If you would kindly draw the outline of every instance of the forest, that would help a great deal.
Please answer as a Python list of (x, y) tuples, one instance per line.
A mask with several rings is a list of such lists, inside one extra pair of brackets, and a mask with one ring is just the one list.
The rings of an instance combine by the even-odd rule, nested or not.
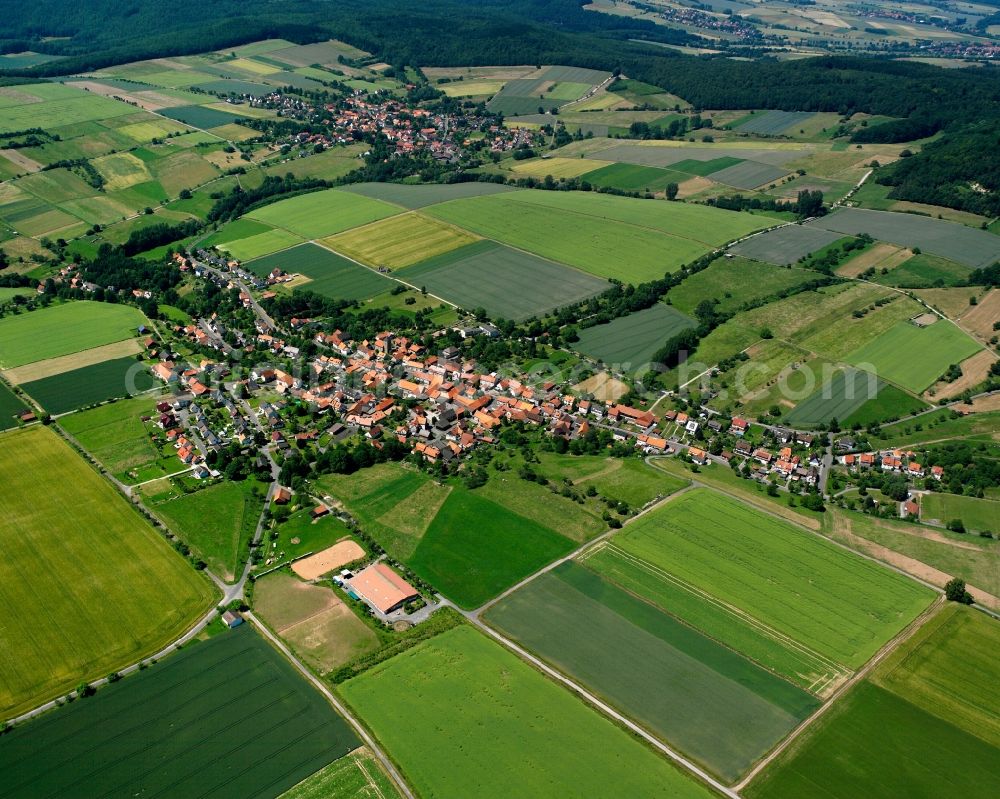
[(994, 68), (943, 69), (923, 64), (874, 58), (832, 56), (782, 62), (772, 59), (737, 61), (723, 57), (681, 55), (656, 43), (700, 44), (699, 37), (641, 20), (586, 12), (584, 0), (483, 0), (474, 4), (453, 0), (433, 0), (417, 5), (400, 0), (317, 0), (306, 4), (284, 0), (217, 0), (211, 4), (177, 0), (168, 16), (151, 0), (93, 0), (84, 5), (62, 0), (0, 0), (6, 26), (0, 34), (0, 50), (8, 53), (28, 49), (66, 57), (28, 70), (6, 72), (10, 80), (80, 71), (142, 58), (201, 52), (275, 36), (303, 43), (336, 36), (393, 64), (440, 66), (499, 64), (560, 64), (618, 71), (682, 96), (698, 108), (861, 112), (894, 118), (855, 132), (855, 142), (898, 142), (939, 135), (931, 147), (880, 172), (879, 181), (893, 187), (890, 197), (945, 205), (986, 215), (1000, 215), (1000, 72)]

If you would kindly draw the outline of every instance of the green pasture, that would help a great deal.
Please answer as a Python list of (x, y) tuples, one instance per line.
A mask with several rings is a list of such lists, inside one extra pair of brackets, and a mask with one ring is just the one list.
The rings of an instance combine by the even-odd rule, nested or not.
[(302, 238), (313, 239), (331, 235), (397, 214), (401, 211), (396, 207), (383, 202), (359, 195), (332, 189), (302, 195), (263, 207), (247, 214), (250, 218), (284, 229)]

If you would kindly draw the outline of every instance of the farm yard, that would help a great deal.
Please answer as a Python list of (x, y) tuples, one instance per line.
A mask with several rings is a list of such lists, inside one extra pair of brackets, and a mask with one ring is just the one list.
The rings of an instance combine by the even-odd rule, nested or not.
[[(758, 776), (744, 792), (752, 799), (783, 799), (810, 793), (820, 781), (827, 795), (836, 799), (865, 795), (935, 797), (948, 793), (987, 799), (1000, 777), (1000, 707), (991, 688), (998, 675), (996, 661), (987, 654), (999, 644), (996, 621), (965, 607), (950, 605), (942, 610), (890, 656)], [(954, 651), (961, 651), (966, 656), (955, 662)]]
[[(613, 724), (503, 648), (467, 626), (460, 626), (437, 636), (339, 686), (341, 694), (390, 753), (420, 795), (458, 797), (475, 795), (484, 799), (548, 794), (554, 786), (567, 795), (597, 794), (706, 799), (713, 794)], [(454, 753), (460, 746), (464, 768), (454, 769)]]
[[(245, 626), (194, 644), (140, 673), (101, 689), (95, 697), (58, 710), (9, 734), (0, 747), (0, 767), (6, 775), (0, 796), (13, 798), (44, 794), (94, 799), (100, 796), (155, 792), (220, 799), (254, 796), (271, 799), (356, 748), (359, 742), (348, 725), (276, 650)], [(234, 750), (255, 752), (237, 770), (228, 766)], [(150, 747), (156, 747), (157, 757), (149, 757)]]
[(260, 276), (267, 276), (276, 268), (290, 274), (299, 274), (307, 278), (307, 282), (295, 284), (317, 293), (334, 299), (353, 300), (365, 300), (391, 289), (395, 284), (388, 278), (374, 271), (363, 267), (319, 245), (308, 243), (248, 262), (245, 268)]
[(594, 326), (580, 330), (579, 340), (574, 346), (580, 352), (618, 369), (629, 369), (634, 372), (650, 362), (653, 356), (669, 339), (685, 329), (696, 326), (694, 320), (668, 305), (659, 303), (649, 308), (614, 320), (607, 324)]
[(488, 622), (593, 690), (728, 781), (734, 780), (819, 705), (818, 700), (654, 607), (578, 565), (567, 562), (491, 607), (486, 616)]
[[(746, 507), (711, 490), (696, 490), (680, 496), (630, 525), (613, 539), (616, 547), (697, 591), (716, 597), (820, 656), (856, 670), (924, 609), (933, 597), (929, 590), (789, 524)], [(785, 601), (791, 592), (795, 597), (793, 604)]]
[(146, 319), (138, 309), (132, 306), (89, 302), (74, 302), (41, 309), (29, 313), (0, 318), (0, 368), (6, 369), (78, 352), (133, 337), (137, 334), (137, 328), (146, 323)]
[[(979, 350), (981, 346), (948, 320), (941, 320), (923, 328), (909, 322), (900, 322), (872, 341), (847, 356), (848, 361), (862, 368), (870, 369), (881, 378), (897, 384), (913, 392), (920, 392), (931, 386), (950, 365), (959, 363)], [(920, 353), (920, 358), (913, 357), (913, 353)]]
[(469, 309), (483, 307), (492, 318), (503, 318), (519, 321), (541, 314), (554, 308), (588, 298), (605, 290), (609, 285), (603, 280), (550, 261), (486, 240), (482, 240), (402, 269), (397, 274), (398, 279), (415, 286), (424, 287), (432, 294)]
[(6, 719), (74, 688), (83, 679), (96, 679), (158, 650), (187, 630), (209, 607), (214, 595), (207, 581), (195, 572), (102, 478), (50, 429), (34, 427), (0, 436), (0, 464), (6, 477), (6, 489), (0, 499), (0, 512), (8, 522), (0, 530), (6, 556), (0, 566), (0, 582), (4, 587), (0, 617), (0, 633), (8, 656), (0, 662), (0, 712)]

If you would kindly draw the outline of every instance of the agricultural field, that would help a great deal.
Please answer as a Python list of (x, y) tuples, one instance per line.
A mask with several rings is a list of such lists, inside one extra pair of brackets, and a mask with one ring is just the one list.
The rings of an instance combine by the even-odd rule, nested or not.
[(398, 214), (400, 209), (384, 202), (359, 195), (331, 189), (298, 196), (251, 211), (247, 217), (286, 230), (305, 239), (315, 239), (328, 236)]
[(876, 396), (863, 404), (845, 417), (837, 417), (843, 427), (852, 427), (857, 424), (866, 427), (870, 424), (893, 420), (923, 411), (928, 407), (925, 401), (914, 397), (891, 384), (880, 385)]
[(424, 475), (396, 466), (376, 466), (349, 477), (330, 475), (317, 480), (318, 489), (343, 502), (363, 526), (387, 551), (462, 607), (475, 607), (573, 548), (574, 543), (567, 535), (594, 534), (603, 527), (599, 519), (572, 502), (542, 489), (548, 504), (539, 508), (537, 498), (524, 503), (527, 482), (512, 478), (507, 490), (490, 490), (488, 486), (473, 492), (458, 484), (439, 485)]
[(852, 368), (845, 368), (840, 370), (808, 397), (800, 402), (784, 417), (787, 423), (801, 429), (807, 429), (827, 424), (832, 419), (845, 420), (871, 400), (875, 400), (888, 385), (872, 373)]
[(59, 127), (76, 125), (87, 122), (134, 114), (136, 109), (126, 104), (90, 94), (67, 85), (55, 83), (43, 83), (3, 87), (0, 91), (0, 132), (22, 131), (37, 125), (40, 119), (44, 119), (47, 127)]
[[(245, 626), (191, 645), (141, 673), (100, 689), (95, 697), (67, 706), (11, 733), (0, 749), (0, 767), (9, 777), (2, 788), (4, 797), (52, 795), (95, 799), (100, 796), (150, 793), (223, 799), (252, 796), (273, 799), (360, 744), (350, 727), (277, 651)], [(254, 752), (237, 768), (231, 768), (233, 752)], [(156, 746), (157, 757), (149, 757), (149, 746)]]
[(389, 290), (395, 285), (392, 280), (374, 271), (361, 266), (332, 252), (324, 247), (308, 243), (246, 263), (245, 267), (257, 275), (266, 276), (277, 267), (290, 274), (299, 274), (307, 278), (307, 282), (296, 282), (296, 286), (334, 299), (355, 300), (365, 300)]
[(398, 278), (467, 309), (483, 307), (492, 318), (503, 318), (520, 321), (553, 309), (591, 297), (607, 289), (609, 284), (600, 279), (553, 262), (487, 240), (483, 240), (407, 267), (398, 272)]
[(17, 426), (17, 421), (15, 417), (19, 414), (28, 409), (27, 405), (11, 391), (5, 383), (0, 382), (0, 431), (10, 429)]
[(362, 747), (333, 762), (281, 795), (279, 799), (328, 799), (333, 796), (339, 799), (400, 799), (396, 788), (366, 747)]
[(414, 212), (409, 212), (351, 230), (323, 240), (328, 247), (353, 259), (371, 266), (397, 269), (411, 265), (423, 260), (447, 253), (477, 241), (478, 237), (460, 229)]
[(400, 206), (409, 210), (416, 210), (439, 203), (448, 201), (510, 192), (515, 190), (502, 184), (475, 182), (465, 183), (416, 185), (392, 183), (362, 183), (345, 186), (343, 191)]
[(820, 704), (816, 698), (767, 671), (579, 565), (565, 563), (491, 607), (486, 616), (489, 623), (612, 702), (624, 712), (692, 756), (728, 782), (734, 780)]
[(562, 455), (548, 452), (539, 452), (541, 471), (552, 481), (570, 480), (575, 487), (587, 488), (592, 485), (602, 496), (626, 503), (633, 508), (640, 508), (653, 500), (676, 492), (687, 485), (687, 481), (671, 477), (648, 465), (642, 459), (626, 458), (606, 458), (595, 456)]
[(942, 524), (946, 524), (955, 519), (961, 519), (967, 531), (975, 533), (982, 532), (1000, 532), (1000, 502), (992, 500), (944, 493), (927, 493), (921, 497), (921, 521), (934, 520)]
[[(680, 183), (691, 177), (684, 173), (660, 168), (621, 163), (612, 163), (581, 175), (582, 179), (597, 187), (614, 187), (629, 191), (640, 191), (663, 192), (669, 183)], [(594, 164), (601, 163), (592, 160), (578, 159), (582, 163)], [(559, 159), (572, 162), (574, 159)]]
[(8, 433), (0, 437), (0, 459), (5, 477), (5, 490), (0, 498), (0, 513), (7, 522), (0, 530), (5, 557), (0, 564), (0, 582), (4, 587), (0, 620), (0, 634), (8, 655), (0, 664), (0, 715), (7, 719), (72, 689), (83, 679), (93, 680), (159, 650), (186, 631), (209, 607), (214, 597), (209, 585), (96, 472), (51, 430), (38, 426)]
[(815, 114), (811, 112), (800, 112), (776, 111), (772, 110), (753, 115), (750, 119), (734, 128), (737, 132), (753, 134), (761, 136), (772, 136), (784, 134), (790, 130), (799, 128)]
[(734, 246), (731, 251), (746, 258), (782, 266), (796, 263), (802, 258), (842, 238), (840, 234), (826, 230), (799, 225), (788, 225), (753, 237)]
[(823, 657), (854, 670), (862, 665), (930, 603), (932, 595), (928, 589), (797, 528), (709, 490), (690, 491), (631, 524), (613, 540), (616, 547), (694, 590), (725, 602)]
[(133, 356), (113, 359), (75, 369), (21, 384), (22, 389), (50, 414), (61, 414), (110, 399), (130, 396), (148, 391), (158, 385), (146, 366)]
[(511, 169), (515, 175), (528, 175), (541, 178), (551, 176), (557, 179), (579, 177), (603, 167), (611, 166), (610, 162), (568, 158), (552, 157), (544, 158), (516, 162)]
[(695, 326), (695, 321), (668, 305), (659, 303), (649, 308), (614, 320), (607, 324), (594, 326), (579, 331), (579, 341), (573, 346), (580, 352), (621, 370), (628, 369), (634, 372), (650, 362), (654, 354), (672, 337), (684, 330)]
[(225, 252), (231, 257), (241, 261), (249, 261), (284, 251), (302, 244), (303, 238), (286, 230), (275, 228), (249, 236), (224, 242), (217, 245), (219, 249)]
[(78, 352), (133, 337), (137, 334), (137, 328), (147, 322), (143, 314), (133, 306), (82, 301), (51, 306), (27, 313), (0, 318), (0, 368), (6, 369)]
[(715, 260), (708, 267), (689, 276), (679, 285), (670, 290), (668, 297), (671, 305), (686, 314), (691, 315), (700, 302), (706, 299), (717, 300), (716, 308), (720, 313), (732, 312), (747, 303), (776, 295), (781, 292), (816, 279), (816, 273), (800, 269), (788, 269), (749, 259), (724, 257)]
[[(926, 327), (919, 327), (909, 322), (900, 322), (870, 342), (847, 356), (849, 362), (863, 368), (871, 370), (881, 378), (918, 393), (931, 386), (951, 364), (956, 364), (980, 350), (980, 345), (948, 320), (940, 320)], [(917, 352), (921, 357), (914, 357)]]
[(969, 267), (951, 260), (930, 254), (921, 253), (912, 256), (898, 266), (892, 269), (885, 275), (879, 275), (877, 279), (885, 285), (919, 288), (942, 286), (963, 285), (968, 282), (970, 271)]
[(170, 486), (169, 481), (160, 480), (143, 486), (141, 490), (149, 508), (205, 562), (212, 571), (227, 581), (232, 581), (248, 555), (248, 547), (263, 508), (264, 488), (252, 481), (219, 483), (188, 493), (178, 492)]
[(342, 665), (379, 647), (379, 638), (329, 587), (307, 583), (283, 571), (278, 571), (261, 577), (254, 585), (253, 603), (255, 612), (313, 669), (322, 675)]
[(581, 98), (593, 87), (602, 83), (610, 77), (608, 73), (574, 67), (553, 66), (534, 71), (527, 76), (508, 80), (489, 102), (487, 106), (491, 111), (509, 116), (534, 113), (540, 109), (549, 111)]
[[(470, 627), (460, 626), (437, 636), (341, 685), (340, 692), (396, 760), (416, 791), (425, 796), (494, 798), (549, 795), (555, 785), (563, 795), (606, 795), (708, 799), (711, 793), (582, 702)], [(461, 749), (464, 768), (454, 768), (454, 752)]]
[(868, 795), (924, 798), (953, 794), (976, 798), (992, 796), (1000, 775), (1000, 707), (992, 687), (999, 676), (996, 661), (990, 654), (1000, 642), (998, 622), (963, 606), (948, 605), (902, 645), (771, 764), (751, 784), (744, 794), (752, 799), (781, 799), (813, 792), (817, 783), (822, 783), (825, 795), (837, 799)]
[(153, 396), (142, 396), (114, 402), (61, 417), (58, 424), (110, 472), (127, 484), (164, 476), (171, 472), (180, 470), (180, 465), (172, 446), (168, 456), (158, 451), (141, 419), (155, 414), (155, 404), (159, 398)]
[(782, 167), (750, 160), (746, 160), (739, 164), (710, 173), (711, 180), (731, 187), (746, 190), (751, 190), (779, 180), (788, 174), (788, 170)]
[(865, 232), (877, 240), (910, 248), (919, 247), (921, 251), (952, 260), (971, 268), (984, 267), (1000, 259), (1000, 238), (987, 232), (962, 225), (921, 215), (851, 208), (840, 208), (830, 214), (808, 223), (807, 226), (854, 236)]
[(763, 227), (759, 217), (691, 205), (622, 198), (588, 193), (533, 191), (529, 190), (443, 203), (427, 210), (429, 214), (496, 240), (581, 269), (602, 277), (611, 277), (634, 283), (659, 277), (727, 240)]

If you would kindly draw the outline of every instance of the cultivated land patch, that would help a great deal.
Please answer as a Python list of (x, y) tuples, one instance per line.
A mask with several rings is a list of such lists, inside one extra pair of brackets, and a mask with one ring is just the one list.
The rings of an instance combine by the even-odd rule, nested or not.
[[(732, 144), (700, 145), (688, 145), (679, 143), (653, 142), (646, 144), (613, 144), (607, 147), (587, 145), (585, 149), (587, 156), (604, 160), (637, 164), (647, 166), (672, 168), (676, 164), (685, 160), (702, 161), (712, 161), (719, 158), (750, 159), (762, 163), (781, 165), (807, 154), (804, 148), (771, 149), (737, 146)], [(557, 154), (564, 154), (564, 150), (557, 150)]]
[[(359, 743), (349, 726), (276, 650), (246, 626), (188, 647), (149, 669), (101, 689), (94, 698), (77, 702), (14, 731), (0, 749), (0, 767), (8, 777), (0, 788), (0, 797), (73, 796), (82, 799), (150, 793), (218, 799), (249, 796), (272, 799), (332, 761), (355, 749)], [(234, 751), (255, 753), (237, 768), (231, 768)], [(158, 756), (149, 757), (153, 745)]]
[(581, 192), (522, 191), (446, 203), (427, 209), (430, 214), (499, 241), (571, 265), (600, 276), (635, 282), (657, 278), (724, 242), (762, 227), (761, 218), (700, 206), (623, 198)]
[(923, 251), (953, 260), (972, 268), (984, 267), (1000, 259), (1000, 236), (959, 224), (920, 215), (853, 208), (841, 208), (807, 225), (850, 235), (867, 233), (876, 239), (909, 248), (918, 247)]
[(324, 244), (349, 257), (372, 266), (398, 269), (475, 242), (479, 238), (461, 229), (415, 212), (409, 212), (354, 229), (323, 240)]
[(503, 318), (519, 321), (593, 296), (609, 288), (606, 281), (553, 262), (484, 239), (401, 270), (398, 278), (417, 287), (426, 287), (430, 293), (468, 309), (483, 307), (491, 318)]
[(693, 587), (739, 610), (823, 656), (854, 670), (866, 662), (883, 644), (907, 625), (934, 598), (930, 590), (807, 532), (707, 489), (689, 492), (629, 525), (614, 541), (615, 546)]
[(256, 582), (254, 590), (254, 611), (281, 636), (314, 669), (321, 673), (325, 673), (379, 647), (379, 640), (375, 632), (353, 613), (329, 586), (320, 586), (302, 582), (289, 574), (279, 571), (265, 576)]
[(748, 133), (760, 135), (779, 135), (790, 130), (797, 130), (807, 120), (814, 116), (814, 112), (767, 111), (751, 116), (749, 120), (739, 125), (734, 129), (742, 133)]
[(733, 311), (749, 302), (768, 297), (807, 282), (815, 280), (817, 276), (814, 272), (800, 269), (789, 269), (742, 258), (723, 258), (715, 259), (707, 268), (694, 273), (668, 292), (670, 304), (685, 314), (692, 314), (700, 302), (706, 299), (717, 300), (716, 309), (721, 312)]
[(16, 385), (37, 380), (106, 361), (106, 360), (134, 355), (140, 352), (142, 348), (137, 339), (128, 339), (68, 355), (36, 362), (4, 371), (3, 378)]
[(943, 493), (927, 493), (920, 498), (921, 521), (935, 521), (944, 524), (956, 519), (961, 519), (967, 531), (974, 532), (1000, 532), (1000, 501)]
[(983, 339), (988, 339), (994, 334), (993, 324), (1000, 319), (1000, 289), (992, 289), (973, 307), (968, 307), (966, 298), (967, 311), (961, 315), (960, 326)]
[[(648, 190), (654, 192), (665, 191), (667, 184), (684, 182), (689, 176), (685, 173), (652, 167), (622, 163), (614, 163), (595, 169), (582, 175), (582, 179), (597, 187), (614, 187), (632, 191)], [(600, 162), (577, 159), (587, 163), (595, 164)]]
[(877, 279), (886, 285), (923, 288), (941, 285), (961, 285), (968, 282), (970, 267), (946, 258), (922, 252), (906, 259), (903, 263), (892, 269), (885, 275), (879, 275)]
[(488, 611), (488, 621), (560, 669), (612, 701), (620, 709), (701, 762), (728, 782), (735, 779), (820, 704), (817, 699), (687, 626), (666, 613), (606, 581), (583, 567), (569, 562), (528, 584)]
[(22, 384), (22, 389), (48, 412), (54, 415), (62, 414), (109, 399), (131, 396), (148, 391), (158, 385), (146, 365), (131, 357), (126, 356), (78, 368)]
[(788, 174), (788, 170), (782, 167), (750, 160), (747, 160), (739, 164), (710, 173), (711, 180), (733, 187), (750, 190), (775, 181)]
[(277, 268), (289, 274), (300, 274), (308, 278), (308, 282), (296, 284), (307, 290), (336, 299), (355, 300), (365, 300), (387, 291), (395, 284), (389, 278), (340, 256), (324, 247), (309, 243), (245, 263), (245, 267), (262, 278)]
[(884, 243), (878, 243), (848, 260), (836, 269), (837, 274), (844, 277), (857, 277), (870, 268), (893, 270), (911, 257), (911, 252), (907, 249)]
[(11, 391), (5, 383), (0, 382), (0, 431), (10, 429), (17, 426), (17, 416), (28, 409), (27, 405)]
[(670, 306), (659, 303), (647, 309), (613, 320), (607, 324), (593, 326), (579, 331), (579, 340), (574, 346), (578, 351), (617, 369), (635, 372), (650, 362), (654, 354), (671, 338), (685, 329), (695, 327), (695, 321)]
[(731, 251), (736, 254), (751, 259), (781, 266), (795, 263), (800, 259), (842, 238), (841, 234), (818, 228), (812, 228), (799, 225), (788, 225), (753, 237), (734, 246)]
[(980, 345), (949, 321), (942, 320), (925, 327), (919, 327), (909, 322), (900, 322), (870, 342), (846, 356), (849, 362), (875, 372), (879, 377), (918, 393), (928, 388), (952, 364), (956, 364), (980, 350)]
[(844, 420), (870, 400), (876, 399), (886, 384), (873, 374), (859, 369), (846, 368), (839, 371), (812, 394), (797, 404), (793, 410), (784, 417), (788, 423), (801, 429), (824, 424), (833, 419)]
[(283, 229), (276, 228), (244, 238), (232, 240), (218, 245), (219, 249), (224, 251), (237, 260), (244, 261), (256, 259), (294, 247), (302, 243), (303, 238)]
[(280, 799), (329, 799), (333, 797), (340, 799), (400, 799), (397, 789), (381, 769), (378, 763), (365, 746), (334, 762), (281, 795)]
[(162, 109), (158, 112), (166, 117), (179, 121), (196, 128), (209, 129), (218, 127), (237, 122), (242, 116), (224, 112), (216, 109), (198, 105), (188, 105)]
[(6, 369), (87, 350), (96, 347), (134, 337), (139, 327), (147, 322), (142, 313), (133, 306), (82, 301), (58, 305), (0, 319), (0, 367)]
[(400, 213), (398, 207), (362, 195), (335, 190), (326, 190), (298, 196), (249, 212), (248, 217), (289, 231), (306, 239), (313, 239), (331, 235)]
[[(343, 684), (339, 690), (388, 750), (416, 790), (425, 796), (494, 798), (549, 795), (554, 791), (566, 796), (601, 795), (708, 799), (710, 792), (573, 696), (470, 627), (462, 626), (441, 634)], [(464, 768), (454, 768), (454, 753), (460, 746)]]
[(5, 476), (5, 489), (0, 498), (0, 513), (6, 522), (0, 528), (4, 558), (0, 563), (0, 640), (4, 641), (4, 656), (0, 658), (0, 717), (12, 717), (75, 687), (82, 679), (93, 680), (158, 650), (183, 633), (209, 606), (214, 596), (207, 583), (88, 465), (51, 430), (40, 426), (5, 434), (0, 439), (0, 465)]
[(392, 183), (360, 183), (344, 187), (343, 191), (360, 195), (398, 205), (408, 209), (414, 210), (438, 203), (457, 199), (509, 192), (516, 190), (511, 187), (501, 184), (478, 182), (416, 185)]
[(860, 796), (905, 796), (926, 799), (951, 794), (985, 799), (993, 795), (1000, 776), (1000, 705), (993, 687), (1000, 676), (993, 654), (1000, 643), (1000, 627), (995, 621), (972, 610), (954, 605), (943, 608), (883, 663), (762, 772), (744, 793), (754, 799), (781, 799), (813, 794), (820, 783), (825, 796), (837, 799)]
[(574, 158), (551, 157), (518, 162), (511, 169), (516, 175), (528, 175), (538, 177), (551, 176), (555, 178), (569, 178), (578, 177), (599, 168), (610, 166), (611, 162)]

